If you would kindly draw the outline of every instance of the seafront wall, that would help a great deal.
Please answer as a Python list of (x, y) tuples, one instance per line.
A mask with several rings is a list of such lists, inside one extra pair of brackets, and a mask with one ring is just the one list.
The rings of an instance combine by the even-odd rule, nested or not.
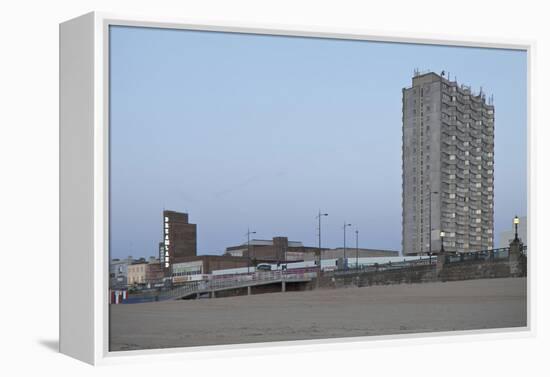
[(318, 288), (340, 288), (352, 286), (361, 287), (379, 285), (423, 283), (427, 282), (449, 281), (517, 277), (527, 276), (527, 258), (521, 254), (516, 259), (513, 255), (509, 258), (498, 260), (470, 260), (409, 267), (402, 269), (374, 271), (336, 271), (322, 276), (319, 282), (311, 282), (312, 285), (318, 284)]

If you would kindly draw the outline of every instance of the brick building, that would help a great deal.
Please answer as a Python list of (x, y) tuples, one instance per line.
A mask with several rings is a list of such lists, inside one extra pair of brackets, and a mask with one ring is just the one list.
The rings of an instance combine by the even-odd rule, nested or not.
[(145, 280), (147, 284), (154, 284), (162, 282), (164, 275), (164, 270), (161, 265), (161, 263), (157, 260), (153, 262), (149, 262), (146, 267), (145, 274)]
[(188, 218), (188, 214), (168, 210), (163, 211), (163, 242), (159, 244), (159, 257), (161, 265), (164, 269), (169, 269), (170, 265), (181, 258), (192, 257), (197, 255), (197, 228), (196, 224), (190, 224)]
[[(255, 239), (250, 241), (250, 251), (247, 242), (237, 246), (228, 247), (225, 254), (237, 257), (249, 257), (252, 259), (268, 261), (307, 261), (318, 260), (319, 251), (318, 247), (303, 246), (302, 242), (292, 241), (288, 241), (287, 237), (275, 237), (271, 240), (257, 240)], [(355, 247), (348, 247), (346, 255), (349, 257), (355, 257), (358, 250), (359, 257), (369, 257), (398, 256), (400, 252), (393, 250), (369, 249), (361, 248), (357, 250)], [(344, 257), (344, 248), (339, 248), (331, 249), (323, 248), (322, 253), (322, 259), (329, 259)]]
[(202, 256), (187, 257), (181, 258), (176, 262), (172, 264), (172, 276), (209, 274), (214, 270), (238, 268), (248, 266), (248, 259), (241, 257), (236, 257), (224, 255), (223, 256), (217, 255), (200, 255)]
[(318, 248), (304, 246), (302, 242), (292, 241), (288, 241), (288, 237), (275, 237), (271, 240), (260, 240), (254, 239), (250, 241), (250, 246), (247, 242), (237, 246), (227, 247), (225, 255), (236, 257), (241, 257), (259, 260), (272, 261), (307, 260), (314, 260), (316, 255), (318, 255)]

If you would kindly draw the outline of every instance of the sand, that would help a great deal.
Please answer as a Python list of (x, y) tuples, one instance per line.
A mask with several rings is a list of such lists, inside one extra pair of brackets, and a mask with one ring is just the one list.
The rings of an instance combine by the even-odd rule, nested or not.
[(185, 300), (110, 306), (110, 351), (278, 341), (428, 332), (515, 327), (526, 327), (527, 311), (526, 278), (506, 278), (418, 284), (411, 284), (264, 294), (213, 299)]

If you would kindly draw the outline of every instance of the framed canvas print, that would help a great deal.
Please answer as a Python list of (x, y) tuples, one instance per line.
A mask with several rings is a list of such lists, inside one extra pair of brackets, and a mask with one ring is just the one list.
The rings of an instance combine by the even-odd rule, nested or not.
[(528, 148), (532, 44), (524, 42), (438, 39), (337, 30), (292, 29), (228, 24), (206, 25), (167, 19), (149, 19), (90, 12), (60, 25), (60, 287), (60, 350), (64, 353), (93, 364), (131, 355), (272, 346), (442, 335), (531, 331), (529, 281), (534, 250), (530, 250)]

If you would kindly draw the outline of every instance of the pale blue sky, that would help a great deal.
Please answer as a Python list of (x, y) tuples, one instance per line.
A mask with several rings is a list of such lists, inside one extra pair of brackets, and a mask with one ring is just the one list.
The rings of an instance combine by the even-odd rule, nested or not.
[(526, 89), (526, 52), (520, 51), (222, 33), (127, 27), (111, 27), (111, 63), (111, 255), (115, 257), (156, 255), (162, 229), (162, 208), (188, 212), (190, 221), (198, 225), (198, 254), (221, 254), (227, 247), (245, 242), (247, 227), (257, 232), (256, 238), (268, 239), (279, 235), (311, 245), (317, 245), (315, 215), (320, 208), (330, 216), (323, 218), (323, 244), (329, 247), (341, 246), (343, 242), (342, 224), (346, 221), (354, 225), (348, 232), (348, 241), (353, 242), (355, 228), (360, 229), (360, 247), (401, 249), (401, 124), (402, 88), (410, 86), (414, 69), (450, 72), (459, 82), (495, 95), (495, 234), (510, 228), (513, 215), (525, 215), (527, 210)]

